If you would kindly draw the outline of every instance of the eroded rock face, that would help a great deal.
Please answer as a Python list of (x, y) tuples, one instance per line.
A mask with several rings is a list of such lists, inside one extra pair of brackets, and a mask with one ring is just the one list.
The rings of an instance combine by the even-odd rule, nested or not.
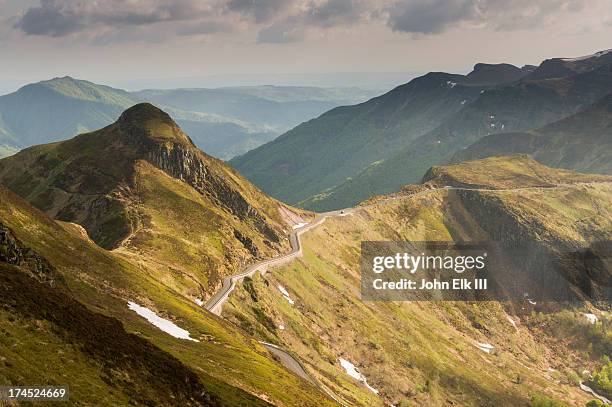
[(280, 240), (278, 235), (268, 224), (263, 216), (252, 206), (246, 200), (242, 195), (217, 175), (209, 171), (206, 165), (195, 151), (184, 147), (180, 144), (169, 144), (165, 143), (156, 145), (147, 155), (147, 160), (167, 174), (188, 184), (201, 194), (209, 197), (217, 204), (244, 221), (249, 221), (269, 240), (276, 243)]
[(51, 264), (43, 257), (38, 255), (35, 251), (25, 246), (17, 239), (9, 228), (0, 222), (0, 262), (20, 267), (28, 271), (41, 282), (45, 282), (54, 285), (58, 276)]

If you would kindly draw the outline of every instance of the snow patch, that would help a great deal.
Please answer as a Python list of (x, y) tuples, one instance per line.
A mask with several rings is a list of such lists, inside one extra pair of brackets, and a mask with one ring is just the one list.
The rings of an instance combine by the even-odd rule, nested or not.
[(447, 81), (446, 83), (452, 88), (454, 88), (457, 84), (457, 82)]
[(202, 306), (204, 305), (204, 301), (202, 299), (196, 298), (194, 300), (197, 305), (201, 307)]
[(536, 302), (531, 299), (527, 299), (527, 300), (531, 305), (535, 305), (538, 303)]
[(463, 105), (467, 102), (466, 101), (465, 99), (461, 101), (461, 105)]
[(476, 347), (483, 351), (490, 354), (494, 347), (493, 345), (486, 343), (476, 342)]
[(597, 316), (595, 314), (589, 313), (584, 313), (584, 315), (591, 324), (595, 324), (598, 320)]
[(511, 325), (515, 328), (517, 328), (516, 323), (511, 317), (507, 316), (507, 318)]
[(293, 225), (293, 230), (295, 230), (305, 226), (309, 223), (306, 222), (303, 222)]
[(190, 340), (195, 342), (199, 342), (197, 339), (191, 338), (189, 332), (179, 327), (171, 321), (160, 317), (151, 310), (147, 308), (130, 301), (128, 304), (128, 308), (144, 318), (149, 322), (161, 330), (176, 338), (181, 339)]
[(293, 299), (292, 300), (288, 292), (282, 285), (278, 285), (278, 288), (281, 293), (286, 300), (292, 305), (295, 303)]
[(379, 391), (368, 384), (366, 379), (352, 363), (345, 359), (339, 357), (339, 362), (344, 369), (348, 375), (357, 380), (363, 382), (366, 387), (375, 394), (379, 394)]
[(281, 330), (284, 330), (285, 329), (284, 325), (281, 324), (277, 327)]

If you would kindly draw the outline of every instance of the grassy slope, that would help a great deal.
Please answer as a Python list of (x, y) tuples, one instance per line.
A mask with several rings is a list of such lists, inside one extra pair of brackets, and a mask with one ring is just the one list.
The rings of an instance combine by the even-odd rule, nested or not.
[[(50, 308), (45, 311), (29, 312), (18, 315), (5, 308), (0, 317), (8, 319), (11, 323), (3, 327), (11, 336), (0, 344), (7, 347), (2, 353), (6, 358), (0, 368), (2, 380), (14, 383), (69, 383), (76, 398), (92, 404), (94, 399), (112, 406), (134, 395), (117, 390), (122, 386), (101, 383), (99, 377), (105, 368), (104, 355), (88, 359), (74, 351), (76, 346), (83, 353), (79, 344), (84, 341), (100, 348), (113, 350), (102, 324), (91, 321), (88, 326), (101, 328), (102, 333), (74, 331), (73, 326), (87, 325), (87, 319), (75, 318), (74, 322), (61, 322), (61, 316), (54, 316), (53, 302), (46, 302), (48, 297), (59, 296), (58, 303), (79, 301), (87, 307), (88, 318), (100, 319), (102, 315), (118, 319), (127, 331), (152, 344), (156, 353), (173, 357), (183, 365), (183, 369), (196, 377), (206, 389), (228, 405), (256, 405), (260, 403), (244, 391), (271, 401), (275, 404), (291, 406), (297, 404), (317, 406), (328, 404), (327, 399), (304, 382), (286, 371), (270, 358), (265, 349), (247, 337), (238, 329), (203, 311), (189, 298), (182, 296), (158, 279), (145, 267), (125, 261), (84, 239), (70, 227), (65, 229), (8, 191), (0, 189), (0, 221), (9, 227), (22, 243), (45, 258), (54, 266), (65, 281), (65, 285), (52, 290), (47, 287), (36, 289), (50, 293), (30, 297), (30, 293), (18, 294), (27, 288), (22, 283), (9, 292), (18, 299), (8, 304), (37, 302)], [(199, 339), (198, 343), (173, 338), (149, 324), (126, 307), (128, 299), (147, 306), (190, 332), (192, 337)], [(153, 391), (163, 391), (163, 384), (138, 377), (138, 367), (133, 372), (127, 367), (144, 363), (134, 355), (135, 360), (125, 368), (120, 368), (110, 376), (127, 375), (124, 380), (158, 386)], [(49, 344), (48, 351), (26, 352), (37, 340)], [(56, 368), (35, 370), (31, 366), (41, 366), (53, 363), (58, 358), (61, 362)], [(66, 336), (76, 335), (77, 340), (66, 341)], [(34, 280), (28, 277), (33, 288), (37, 287)], [(66, 308), (72, 310), (81, 306), (72, 305)], [(157, 361), (163, 367), (167, 362)], [(112, 353), (105, 356), (114, 359)]]
[(491, 157), (485, 159), (468, 161), (457, 164), (444, 166), (434, 166), (424, 175), (423, 182), (428, 182), (440, 187), (447, 185), (454, 186), (463, 186), (473, 188), (482, 188), (503, 189), (540, 186), (548, 187), (560, 184), (610, 181), (610, 177), (605, 175), (589, 174), (584, 174), (562, 169), (554, 169), (541, 164), (526, 155), (515, 155), (513, 156)]
[(506, 155), (516, 153), (531, 154), (539, 161), (547, 165), (587, 172), (592, 172), (612, 174), (612, 136), (612, 94), (609, 94), (592, 106), (574, 115), (536, 130), (524, 133), (505, 133), (488, 136), (481, 139), (466, 149), (459, 152), (453, 156), (452, 161), (457, 162), (469, 159), (475, 159), (498, 155)]
[[(286, 231), (289, 227), (279, 212), (282, 205), (263, 194), (223, 163), (197, 150), (186, 135), (162, 112), (152, 107), (151, 111), (135, 112), (138, 108), (129, 109), (131, 122), (122, 122), (92, 133), (81, 135), (69, 141), (30, 148), (0, 162), (0, 178), (3, 183), (54, 218), (81, 224), (95, 242), (107, 248), (117, 248), (125, 256), (136, 259), (154, 270), (159, 281), (172, 282), (174, 288), (189, 298), (206, 298), (220, 284), (223, 277), (236, 272), (249, 261), (279, 254), (289, 249)], [(194, 186), (203, 186), (199, 192), (185, 180), (198, 169), (200, 164), (206, 173)], [(164, 151), (171, 153), (180, 149), (187, 155), (167, 158)]]
[[(575, 372), (593, 368), (601, 356), (611, 351), (612, 339), (599, 325), (591, 326), (579, 310), (570, 309), (551, 312), (525, 304), (472, 303), (404, 303), (362, 302), (359, 298), (359, 242), (365, 240), (475, 240), (509, 238), (503, 233), (522, 234), (529, 240), (582, 242), (610, 238), (612, 234), (611, 212), (607, 208), (612, 200), (612, 187), (606, 183), (514, 192), (460, 192), (440, 190), (423, 195), (379, 202), (363, 208), (356, 214), (330, 220), (304, 236), (305, 256), (292, 264), (255, 279), (251, 287), (245, 286), (233, 296), (225, 314), (244, 328), (269, 341), (281, 343), (298, 354), (314, 375), (346, 400), (357, 405), (382, 405), (382, 400), (345, 374), (337, 361), (340, 356), (356, 364), (372, 386), (380, 390), (385, 402), (400, 405), (527, 405), (532, 396), (543, 393), (574, 405), (583, 405), (589, 397), (577, 388)], [(496, 349), (489, 355), (476, 348), (475, 341), (492, 343)], [(292, 307), (280, 294), (277, 284), (283, 285), (296, 302)], [(488, 177), (500, 184), (505, 183), (507, 171)], [(458, 179), (466, 175), (465, 167), (448, 170)], [(482, 219), (487, 210), (494, 215), (490, 219)], [(561, 172), (556, 178), (571, 182)], [(516, 322), (516, 328), (508, 321), (509, 316)]]

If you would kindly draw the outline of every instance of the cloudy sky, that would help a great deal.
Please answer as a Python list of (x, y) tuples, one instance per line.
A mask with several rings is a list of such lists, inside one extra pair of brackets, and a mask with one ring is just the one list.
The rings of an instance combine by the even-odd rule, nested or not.
[(20, 83), (66, 75), (112, 84), (124, 84), (168, 78), (196, 78), (214, 75), (234, 75), (354, 72), (423, 72), (437, 70), (465, 72), (476, 62), (508, 62), (516, 64), (535, 64), (545, 58), (559, 56), (577, 56), (612, 47), (612, 0), (163, 0), (0, 0), (0, 87), (8, 88)]

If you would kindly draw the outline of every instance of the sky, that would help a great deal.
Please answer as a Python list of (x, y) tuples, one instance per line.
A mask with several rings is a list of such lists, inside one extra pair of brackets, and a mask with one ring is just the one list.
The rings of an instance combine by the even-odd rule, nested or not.
[(381, 80), (394, 81), (427, 71), (468, 72), (476, 62), (526, 64), (537, 64), (546, 58), (578, 56), (612, 48), (612, 0), (174, 0), (0, 0), (0, 91), (13, 90), (26, 83), (65, 75), (128, 88), (183, 86), (219, 86), (269, 83), (343, 85), (369, 85)]

